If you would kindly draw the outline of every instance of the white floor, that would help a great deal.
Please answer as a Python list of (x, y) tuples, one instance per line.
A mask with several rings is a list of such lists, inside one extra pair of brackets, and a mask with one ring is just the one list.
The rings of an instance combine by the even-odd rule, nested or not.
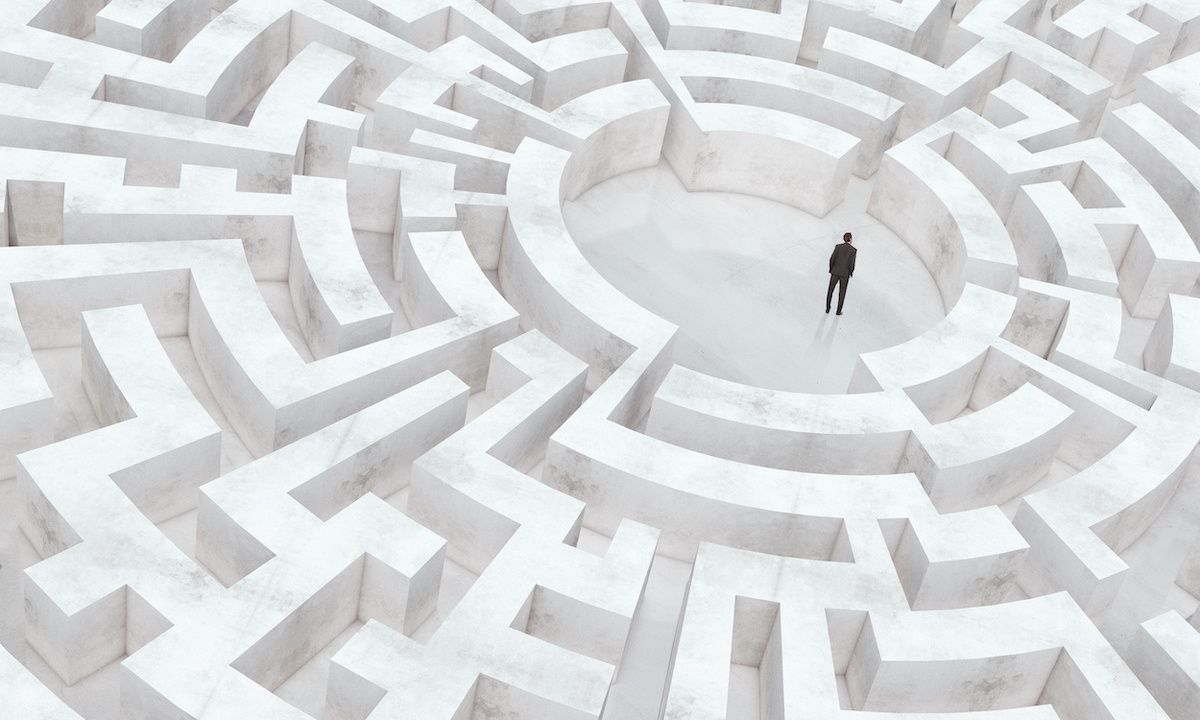
[[(859, 353), (898, 344), (925, 331), (945, 315), (937, 289), (922, 263), (903, 241), (865, 213), (871, 184), (853, 177), (844, 202), (822, 219), (781, 203), (733, 193), (688, 193), (665, 161), (658, 166), (621, 175), (597, 185), (564, 207), (568, 228), (585, 257), (613, 285), (635, 301), (680, 327), (675, 359), (679, 364), (724, 378), (765, 387), (808, 392), (843, 393)], [(843, 317), (823, 313), (830, 253), (845, 231), (853, 232), (858, 253), (856, 273), (850, 283)]]

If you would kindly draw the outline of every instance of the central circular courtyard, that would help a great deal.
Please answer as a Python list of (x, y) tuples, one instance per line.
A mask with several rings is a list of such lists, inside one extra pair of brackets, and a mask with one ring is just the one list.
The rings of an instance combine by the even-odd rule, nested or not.
[[(587, 260), (614, 286), (636, 302), (680, 327), (673, 358), (678, 364), (725, 379), (773, 389), (823, 393), (845, 392), (859, 354), (898, 344), (923, 332), (946, 314), (937, 287), (921, 261), (900, 238), (865, 212), (871, 189), (869, 182), (852, 177), (844, 201), (822, 219), (778, 202), (736, 193), (687, 191), (666, 161), (604, 181), (565, 205), (564, 213), (570, 233)], [(845, 231), (852, 232), (858, 253), (855, 274), (850, 281), (843, 316), (824, 313), (829, 256)]]

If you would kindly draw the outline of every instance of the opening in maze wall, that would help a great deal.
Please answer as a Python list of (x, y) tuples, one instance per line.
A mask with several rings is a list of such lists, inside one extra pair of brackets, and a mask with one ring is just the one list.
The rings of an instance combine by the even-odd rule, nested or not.
[(1185, 0), (2, 0), (0, 29), (0, 720), (1195, 720), (1200, 690), (1200, 71), (1200, 3)]

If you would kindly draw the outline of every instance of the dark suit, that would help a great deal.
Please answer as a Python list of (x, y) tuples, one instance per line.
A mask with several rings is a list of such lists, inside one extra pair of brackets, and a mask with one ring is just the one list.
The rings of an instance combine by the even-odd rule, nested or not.
[(827, 293), (826, 304), (826, 312), (830, 310), (835, 285), (838, 286), (839, 294), (837, 310), (841, 314), (843, 307), (849, 278), (852, 277), (855, 267), (856, 250), (850, 243), (842, 242), (836, 246), (830, 257), (829, 266), (830, 280)]

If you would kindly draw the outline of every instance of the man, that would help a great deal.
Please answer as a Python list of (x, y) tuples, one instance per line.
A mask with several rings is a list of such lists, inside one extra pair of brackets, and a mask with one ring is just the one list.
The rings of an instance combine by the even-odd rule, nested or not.
[(849, 231), (843, 235), (843, 243), (835, 247), (829, 261), (829, 268), (830, 278), (826, 300), (826, 315), (830, 312), (833, 292), (836, 284), (839, 290), (839, 295), (836, 315), (842, 315), (844, 302), (849, 278), (853, 276), (855, 265), (856, 250), (852, 245), (852, 235)]

